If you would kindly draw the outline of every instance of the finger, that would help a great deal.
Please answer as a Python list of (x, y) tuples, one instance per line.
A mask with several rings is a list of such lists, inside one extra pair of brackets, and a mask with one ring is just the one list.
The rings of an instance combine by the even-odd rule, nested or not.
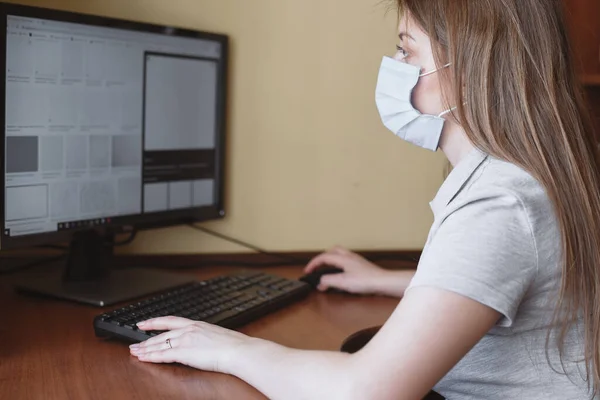
[(320, 284), (317, 286), (317, 290), (322, 291), (320, 292), (324, 292), (326, 291), (330, 288), (324, 285)]
[(149, 330), (171, 330), (180, 329), (186, 327), (195, 323), (195, 321), (179, 317), (167, 316), (169, 317), (163, 317), (152, 319), (138, 323), (137, 326), (141, 329), (148, 331)]
[(346, 259), (345, 257), (339, 254), (327, 253), (323, 253), (311, 260), (304, 270), (305, 273), (309, 273), (313, 271), (319, 267), (323, 265), (330, 265), (341, 268), (343, 269)]
[(347, 276), (342, 273), (340, 274), (335, 274), (325, 275), (321, 277), (320, 282), (318, 286), (318, 289), (323, 291), (328, 289), (332, 287), (340, 289), (346, 289), (347, 283)]
[(151, 344), (147, 344), (138, 346), (130, 346), (130, 353), (136, 356), (147, 353), (170, 350), (178, 348), (178, 338), (168, 338), (160, 342), (156, 342)]
[(306, 265), (304, 269), (304, 273), (310, 273), (324, 262), (322, 260), (325, 253), (322, 253), (310, 260), (308, 264)]
[(187, 331), (187, 328), (177, 330), (169, 331), (159, 335), (146, 340), (140, 343), (129, 346), (132, 347), (147, 347), (155, 345), (161, 343), (166, 343), (166, 339), (173, 339), (177, 338)]
[(349, 255), (350, 253), (351, 252), (347, 249), (339, 245), (334, 247), (329, 251), (334, 254), (345, 255)]
[(168, 349), (170, 350), (162, 350), (141, 354), (137, 356), (138, 360), (143, 362), (158, 363), (173, 363), (178, 362), (182, 363), (185, 356), (185, 350)]

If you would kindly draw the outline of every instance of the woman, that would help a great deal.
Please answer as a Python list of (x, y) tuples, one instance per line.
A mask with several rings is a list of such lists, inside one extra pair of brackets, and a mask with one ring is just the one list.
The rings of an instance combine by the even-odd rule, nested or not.
[(600, 180), (598, 152), (573, 69), (559, 0), (397, 0), (400, 16), (398, 53), (383, 60), (377, 87), (377, 104), (384, 124), (401, 138), (430, 149), (441, 149), (454, 167), (431, 204), (435, 219), (415, 276), (399, 272), (386, 272), (345, 249), (336, 249), (318, 256), (307, 267), (307, 272), (325, 263), (343, 268), (345, 273), (325, 277), (320, 288), (335, 287), (359, 293), (380, 293), (404, 297), (377, 335), (355, 355), (294, 350), (213, 326), (177, 318), (163, 318), (142, 323), (141, 329), (170, 331), (131, 348), (131, 353), (146, 362), (179, 362), (196, 368), (227, 373), (241, 378), (271, 398), (420, 399), (432, 388), (449, 399), (582, 399), (594, 396), (600, 384), (600, 225)]

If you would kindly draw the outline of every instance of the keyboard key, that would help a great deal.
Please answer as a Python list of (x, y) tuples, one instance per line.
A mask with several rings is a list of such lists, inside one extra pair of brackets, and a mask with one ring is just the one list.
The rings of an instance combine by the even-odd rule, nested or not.
[(260, 296), (264, 298), (272, 295), (272, 292), (268, 290), (262, 289), (264, 290), (260, 290), (256, 293)]
[(105, 321), (111, 318), (110, 314), (103, 314), (98, 317), (100, 320)]
[(137, 328), (135, 321), (132, 321), (125, 323), (124, 326), (126, 329), (134, 330), (138, 329)]

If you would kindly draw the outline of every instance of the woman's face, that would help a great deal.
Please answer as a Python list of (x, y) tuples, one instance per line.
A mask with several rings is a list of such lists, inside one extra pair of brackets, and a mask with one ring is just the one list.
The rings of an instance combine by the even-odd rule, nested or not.
[[(436, 67), (429, 37), (406, 13), (399, 22), (399, 40), (398, 49), (394, 57), (397, 61), (408, 63), (421, 69), (421, 74), (436, 70)], [(420, 78), (412, 94), (412, 102), (414, 107), (422, 113), (433, 115), (438, 115), (445, 110), (442, 99), (442, 92), (440, 80), (441, 76), (438, 72)]]

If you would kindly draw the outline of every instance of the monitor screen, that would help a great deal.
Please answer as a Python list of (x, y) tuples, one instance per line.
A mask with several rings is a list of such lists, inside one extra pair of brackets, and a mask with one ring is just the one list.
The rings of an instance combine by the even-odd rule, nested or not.
[(73, 14), (64, 13), (65, 18), (45, 18), (20, 13), (10, 14), (10, 9), (6, 14), (4, 182), (4, 211), (3, 244), (16, 244), (34, 236), (66, 233), (89, 228), (131, 225), (167, 225), (188, 219), (218, 218), (222, 213), (222, 171), (226, 61), (227, 49), (225, 36), (196, 33), (179, 34), (173, 29), (144, 25), (120, 27), (118, 21), (89, 18), (91, 22), (72, 21)]

